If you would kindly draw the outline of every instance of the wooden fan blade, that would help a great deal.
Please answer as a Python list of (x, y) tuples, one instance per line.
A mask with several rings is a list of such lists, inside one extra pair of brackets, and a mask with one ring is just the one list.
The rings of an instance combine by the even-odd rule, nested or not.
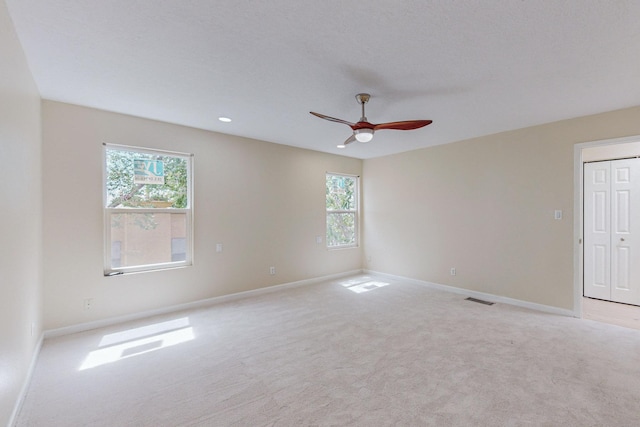
[(432, 123), (432, 120), (412, 120), (408, 121), (403, 121), (384, 123), (374, 125), (374, 130), (390, 129), (395, 130), (411, 130), (420, 128), (428, 125)]
[(355, 134), (355, 133), (351, 135), (343, 144), (345, 146), (351, 143), (356, 141)]
[(354, 123), (348, 122), (344, 120), (336, 118), (335, 118), (321, 114), (320, 113), (310, 112), (310, 114), (323, 119), (339, 123), (345, 124), (351, 127), (354, 126)]

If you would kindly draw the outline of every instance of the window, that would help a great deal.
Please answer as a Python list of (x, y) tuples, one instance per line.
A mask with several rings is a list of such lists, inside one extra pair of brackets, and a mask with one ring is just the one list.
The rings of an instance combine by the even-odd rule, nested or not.
[(327, 226), (326, 237), (327, 247), (332, 248), (353, 247), (358, 245), (358, 177), (354, 176), (326, 173), (326, 220)]
[(190, 265), (192, 261), (192, 236), (191, 155), (115, 145), (105, 145), (104, 202), (105, 230), (105, 246), (104, 267), (105, 275), (122, 272), (142, 271)]

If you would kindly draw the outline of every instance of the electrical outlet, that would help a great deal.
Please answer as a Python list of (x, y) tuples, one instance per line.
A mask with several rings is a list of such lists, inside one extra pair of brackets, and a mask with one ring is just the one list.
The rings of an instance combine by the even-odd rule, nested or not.
[(450, 269), (450, 275), (452, 276), (456, 276), (456, 268), (454, 267)]
[(270, 275), (274, 275), (276, 274), (276, 270), (275, 267), (271, 266), (269, 271), (270, 273)]
[(217, 243), (216, 246), (216, 252), (221, 253), (219, 252), (223, 252), (223, 244), (221, 243)]
[(84, 310), (86, 311), (90, 310), (92, 305), (93, 305), (93, 298), (87, 298), (86, 300), (85, 298), (83, 302), (84, 306)]
[(322, 244), (323, 239), (322, 236), (316, 236), (316, 244)]

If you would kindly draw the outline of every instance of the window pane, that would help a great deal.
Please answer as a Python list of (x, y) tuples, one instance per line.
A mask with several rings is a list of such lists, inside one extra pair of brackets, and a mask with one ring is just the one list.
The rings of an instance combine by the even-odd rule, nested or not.
[[(112, 213), (111, 218), (111, 227), (110, 231), (112, 252), (111, 256), (113, 267), (127, 267), (167, 263), (174, 261), (181, 261), (186, 259), (186, 248), (187, 214), (183, 213)], [(113, 260), (117, 260), (117, 264)]]
[(117, 267), (121, 267), (121, 241), (118, 240), (114, 241), (112, 239), (111, 246), (111, 266), (117, 268)]
[(327, 174), (326, 179), (326, 206), (327, 210), (356, 210), (356, 178), (344, 176)]
[(172, 238), (171, 247), (172, 245), (172, 261), (186, 261), (186, 238)]
[(158, 208), (185, 208), (189, 207), (188, 192), (188, 163), (187, 158), (162, 154), (152, 154), (141, 152), (106, 148), (106, 157), (107, 178), (106, 187), (106, 207), (112, 208), (119, 207)]
[(336, 246), (355, 245), (356, 244), (355, 225), (355, 213), (327, 213), (327, 244), (329, 247)]

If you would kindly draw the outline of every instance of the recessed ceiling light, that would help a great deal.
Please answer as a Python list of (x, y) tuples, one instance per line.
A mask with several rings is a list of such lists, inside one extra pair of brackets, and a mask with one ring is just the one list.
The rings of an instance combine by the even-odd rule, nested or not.
[(227, 117), (222, 116), (218, 118), (219, 121), (227, 123), (232, 121), (233, 120)]

